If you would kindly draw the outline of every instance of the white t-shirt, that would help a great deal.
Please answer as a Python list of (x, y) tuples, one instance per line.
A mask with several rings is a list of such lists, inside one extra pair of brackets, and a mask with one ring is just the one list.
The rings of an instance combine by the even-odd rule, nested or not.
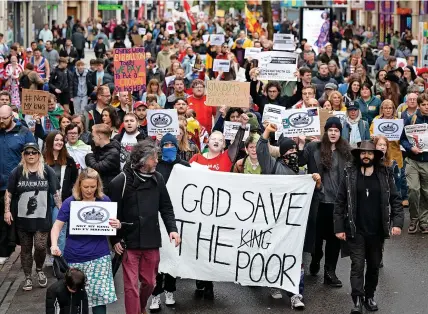
[(139, 132), (134, 133), (136, 134), (128, 134), (125, 132), (121, 141), (120, 159), (121, 167), (122, 170), (125, 164), (128, 160), (130, 153), (132, 149), (137, 143), (137, 137), (139, 133)]

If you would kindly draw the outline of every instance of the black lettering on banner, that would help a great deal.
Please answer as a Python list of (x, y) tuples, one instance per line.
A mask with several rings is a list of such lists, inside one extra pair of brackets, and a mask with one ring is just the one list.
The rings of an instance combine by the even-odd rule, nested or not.
[[(244, 230), (241, 230), (241, 238), (240, 245), (238, 249), (244, 246), (244, 245), (248, 247), (253, 248), (254, 247), (254, 243), (255, 241), (258, 248), (267, 249), (270, 245), (270, 241), (269, 243), (265, 243), (264, 239), (266, 234), (269, 233), (271, 236), (271, 232), (272, 228), (271, 228), (265, 231), (261, 230), (259, 234), (258, 234), (256, 230), (253, 229), (249, 230), (244, 234)], [(250, 231), (250, 237), (249, 239), (245, 239), (245, 238)]]
[[(217, 194), (216, 211), (216, 217), (220, 217), (224, 216), (229, 212), (231, 205), (231, 194), (226, 190), (219, 188), (217, 190)], [(219, 214), (218, 209), (219, 211), (220, 196), (220, 192), (224, 192), (228, 197), (228, 206), (225, 212), (221, 214)]]
[(286, 225), (295, 226), (300, 226), (302, 225), (298, 224), (289, 223), (289, 217), (290, 209), (300, 209), (303, 207), (297, 206), (291, 206), (291, 204), (293, 196), (303, 195), (307, 195), (307, 193), (290, 193), (289, 205), (287, 211)]
[(258, 210), (260, 206), (263, 210), (265, 221), (268, 226), (268, 221), (264, 204), (263, 199), (261, 195), (261, 193), (259, 193), (257, 203), (256, 211), (253, 218), (253, 223), (254, 223), (257, 216)]
[(226, 244), (222, 243), (219, 242), (220, 233), (220, 229), (229, 230), (235, 230), (235, 228), (233, 228), (217, 226), (217, 232), (215, 244), (214, 249), (214, 263), (216, 263), (224, 265), (230, 265), (230, 263), (223, 262), (219, 261), (218, 262), (216, 258), (217, 256), (217, 247), (233, 247), (233, 245)]
[[(191, 224), (195, 224), (195, 222), (187, 221), (179, 219), (176, 219), (176, 222), (181, 222), (180, 230), (180, 234), (179, 232), (181, 238), (183, 239), (184, 231), (184, 224), (186, 223)], [(183, 242), (181, 242), (179, 246), (179, 256), (181, 256)]]
[(196, 256), (196, 260), (198, 260), (199, 256), (199, 245), (200, 241), (206, 241), (210, 243), (209, 248), (209, 262), (211, 262), (211, 256), (213, 240), (214, 232), (215, 225), (212, 225), (211, 232), (211, 237), (209, 238), (202, 238), (201, 235), (202, 223), (199, 223), (199, 226), (197, 235), (197, 239)]
[(255, 209), (254, 205), (250, 200), (246, 198), (246, 194), (249, 193), (254, 194), (253, 192), (249, 191), (245, 191), (242, 196), (244, 200), (250, 203), (252, 207), (252, 211), (250, 215), (246, 218), (244, 219), (239, 217), (237, 213), (235, 211), (235, 215), (238, 219), (238, 220), (242, 221), (246, 221), (251, 218), (251, 217), (253, 214)]
[[(215, 195), (214, 190), (213, 188), (209, 186), (205, 186), (202, 191), (201, 195), (200, 208), (202, 214), (206, 216), (210, 216), (213, 214), (214, 208), (214, 201)], [(204, 202), (204, 198), (205, 192), (208, 188), (211, 191), (212, 195), (212, 199), (210, 202), (206, 202), (207, 204), (211, 204), (211, 210), (209, 214), (204, 213), (202, 206), (203, 206)]]
[(199, 200), (194, 200), (195, 202), (195, 207), (191, 210), (186, 209), (184, 203), (184, 194), (186, 190), (189, 186), (192, 186), (196, 188), (198, 187), (194, 184), (188, 184), (183, 188), (182, 195), (182, 206), (183, 210), (189, 213), (194, 212), (192, 211), (196, 211), (195, 210), (198, 205)]
[[(282, 286), (283, 284), (284, 275), (286, 276), (293, 286), (295, 286), (295, 284), (287, 272), (288, 271), (294, 267), (296, 263), (296, 257), (292, 255), (288, 255), (284, 254), (283, 256), (282, 267), (282, 272), (280, 285)], [(285, 262), (287, 258), (291, 258), (293, 259), (293, 263), (288, 268), (284, 270), (286, 264), (285, 263)]]
[(275, 208), (274, 204), (273, 195), (274, 194), (270, 193), (271, 205), (272, 205), (273, 215), (276, 223), (281, 213), (283, 205), (284, 205), (285, 200), (287, 196), (287, 193), (284, 193), (281, 204), (279, 208), (278, 212), (277, 214)]
[[(244, 251), (242, 251), (238, 250), (236, 265), (235, 272), (235, 282), (239, 282), (238, 281), (239, 270), (242, 269), (242, 270), (248, 267), (248, 266), (250, 262), (250, 254)], [(247, 258), (247, 261), (245, 266), (240, 265), (240, 256), (241, 254), (245, 254)]]
[[(251, 260), (249, 271), (249, 278), (254, 282), (260, 282), (263, 276), (263, 270), (265, 266), (264, 259), (263, 255), (260, 253), (256, 253), (252, 259)], [(257, 256), (260, 256), (262, 264), (260, 271), (260, 276), (258, 280), (253, 279), (252, 274), (253, 267), (253, 263)]]
[[(277, 282), (281, 274), (282, 269), (281, 258), (279, 255), (275, 254), (272, 254), (268, 259), (266, 263), (265, 272), (265, 277), (267, 281), (271, 284), (273, 284)], [(279, 270), (276, 278), (272, 282), (268, 277), (268, 271), (270, 263), (270, 262), (273, 257), (277, 258), (279, 262), (279, 266), (278, 270)]]

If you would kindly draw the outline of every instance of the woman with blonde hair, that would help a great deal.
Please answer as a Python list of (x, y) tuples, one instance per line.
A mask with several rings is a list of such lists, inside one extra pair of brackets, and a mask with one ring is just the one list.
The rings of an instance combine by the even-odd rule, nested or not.
[(153, 94), (157, 96), (157, 103), (163, 108), (165, 107), (166, 101), (166, 97), (164, 93), (163, 93), (160, 85), (157, 79), (151, 79), (147, 85), (146, 91), (143, 95), (141, 100), (145, 102), (148, 94)]
[[(70, 208), (72, 202), (110, 202), (110, 200), (103, 192), (103, 185), (98, 172), (91, 168), (85, 168), (79, 175), (73, 189), (72, 196), (65, 200), (59, 212), (51, 231), (51, 239), (52, 243), (51, 250), (52, 255), (59, 256), (64, 253), (64, 257), (70, 267), (78, 268), (84, 272), (87, 277), (87, 284), (86, 289), (88, 296), (89, 307), (91, 307), (94, 314), (107, 314), (106, 305), (117, 301), (113, 277), (110, 251), (107, 237), (102, 235), (78, 235), (68, 234), (64, 251), (62, 253), (58, 246), (58, 239), (60, 231), (66, 222), (71, 227), (69, 223), (70, 219)], [(119, 220), (114, 218), (109, 218), (109, 224), (112, 228), (121, 229), (121, 224)]]
[[(374, 118), (372, 123), (370, 127), (370, 133), (371, 137), (374, 137), (374, 121), (377, 119), (384, 119), (397, 120), (396, 109), (393, 101), (387, 99), (382, 102), (379, 110), (380, 114)], [(389, 141), (390, 153), (390, 157), (397, 162), (399, 168), (401, 169), (403, 166), (403, 159), (402, 154), (400, 148), (400, 141), (399, 140), (395, 141)]]
[[(32, 290), (33, 284), (32, 278), (33, 256), (33, 246), (34, 248), (34, 261), (36, 265), (37, 279), (40, 287), (47, 287), (47, 278), (42, 270), (46, 255), (47, 240), (48, 238), (52, 220), (52, 208), (56, 205), (59, 209), (62, 204), (61, 200), (60, 187), (54, 170), (45, 163), (39, 147), (36, 143), (27, 143), (24, 147), (20, 164), (11, 172), (5, 194), (4, 220), (9, 226), (14, 222), (20, 242), (21, 248), (21, 262), (25, 277), (23, 288), (24, 292)], [(52, 200), (51, 194), (55, 204), (51, 204)]]
[(181, 123), (179, 125), (179, 131), (177, 136), (178, 146), (179, 152), (178, 153), (181, 159), (187, 161), (189, 161), (193, 156), (194, 155), (199, 153), (199, 149), (198, 148), (194, 143), (189, 140), (189, 136), (185, 125)]
[(344, 103), (343, 102), (343, 98), (340, 92), (336, 91), (332, 91), (330, 95), (328, 99), (328, 100), (330, 103), (333, 111), (346, 111), (346, 107)]

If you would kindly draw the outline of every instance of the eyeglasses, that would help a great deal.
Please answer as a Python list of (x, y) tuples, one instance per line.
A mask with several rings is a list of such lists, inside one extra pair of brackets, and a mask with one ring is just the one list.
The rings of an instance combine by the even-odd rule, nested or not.
[(11, 117), (13, 116), (11, 115), (7, 117), (0, 117), (0, 121), (5, 121)]
[(36, 151), (25, 151), (24, 154), (25, 155), (27, 156), (32, 155), (36, 155), (40, 154)]

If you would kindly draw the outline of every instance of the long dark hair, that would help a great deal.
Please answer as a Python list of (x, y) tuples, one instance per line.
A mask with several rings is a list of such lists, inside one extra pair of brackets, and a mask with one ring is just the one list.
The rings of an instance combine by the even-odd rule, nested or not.
[[(67, 163), (67, 159), (68, 153), (65, 145), (66, 143), (65, 136), (60, 131), (56, 130), (49, 133), (46, 138), (46, 142), (44, 150), (44, 157), (46, 162), (49, 166), (53, 166), (56, 162), (59, 165), (66, 165)], [(58, 155), (58, 159), (55, 161), (53, 153), (54, 150), (53, 147), (56, 135), (60, 135), (62, 138), (64, 143), (62, 148)]]
[(116, 109), (113, 107), (108, 106), (102, 110), (102, 114), (105, 111), (109, 113), (109, 116), (111, 120), (112, 128), (114, 128), (119, 129), (121, 124), (119, 116)]
[[(355, 100), (360, 97), (360, 95), (361, 87), (362, 83), (360, 78), (354, 77), (349, 80), (349, 84), (348, 86), (347, 93), (346, 93), (350, 98), (351, 100)], [(360, 86), (360, 87), (359, 91), (355, 94), (352, 89), (352, 84), (355, 82), (359, 82)]]
[[(328, 132), (326, 131), (322, 137), (320, 145), (321, 164), (325, 170), (330, 170), (332, 166), (332, 154), (331, 143), (328, 137)], [(351, 153), (351, 149), (348, 142), (344, 139), (341, 136), (335, 144), (336, 149), (338, 153), (348, 161), (351, 161), (352, 157)]]
[(382, 97), (384, 100), (388, 99), (394, 102), (395, 108), (397, 108), (400, 104), (400, 91), (399, 86), (397, 83), (390, 81), (390, 84), (391, 88), (389, 89), (386, 88), (383, 90)]

